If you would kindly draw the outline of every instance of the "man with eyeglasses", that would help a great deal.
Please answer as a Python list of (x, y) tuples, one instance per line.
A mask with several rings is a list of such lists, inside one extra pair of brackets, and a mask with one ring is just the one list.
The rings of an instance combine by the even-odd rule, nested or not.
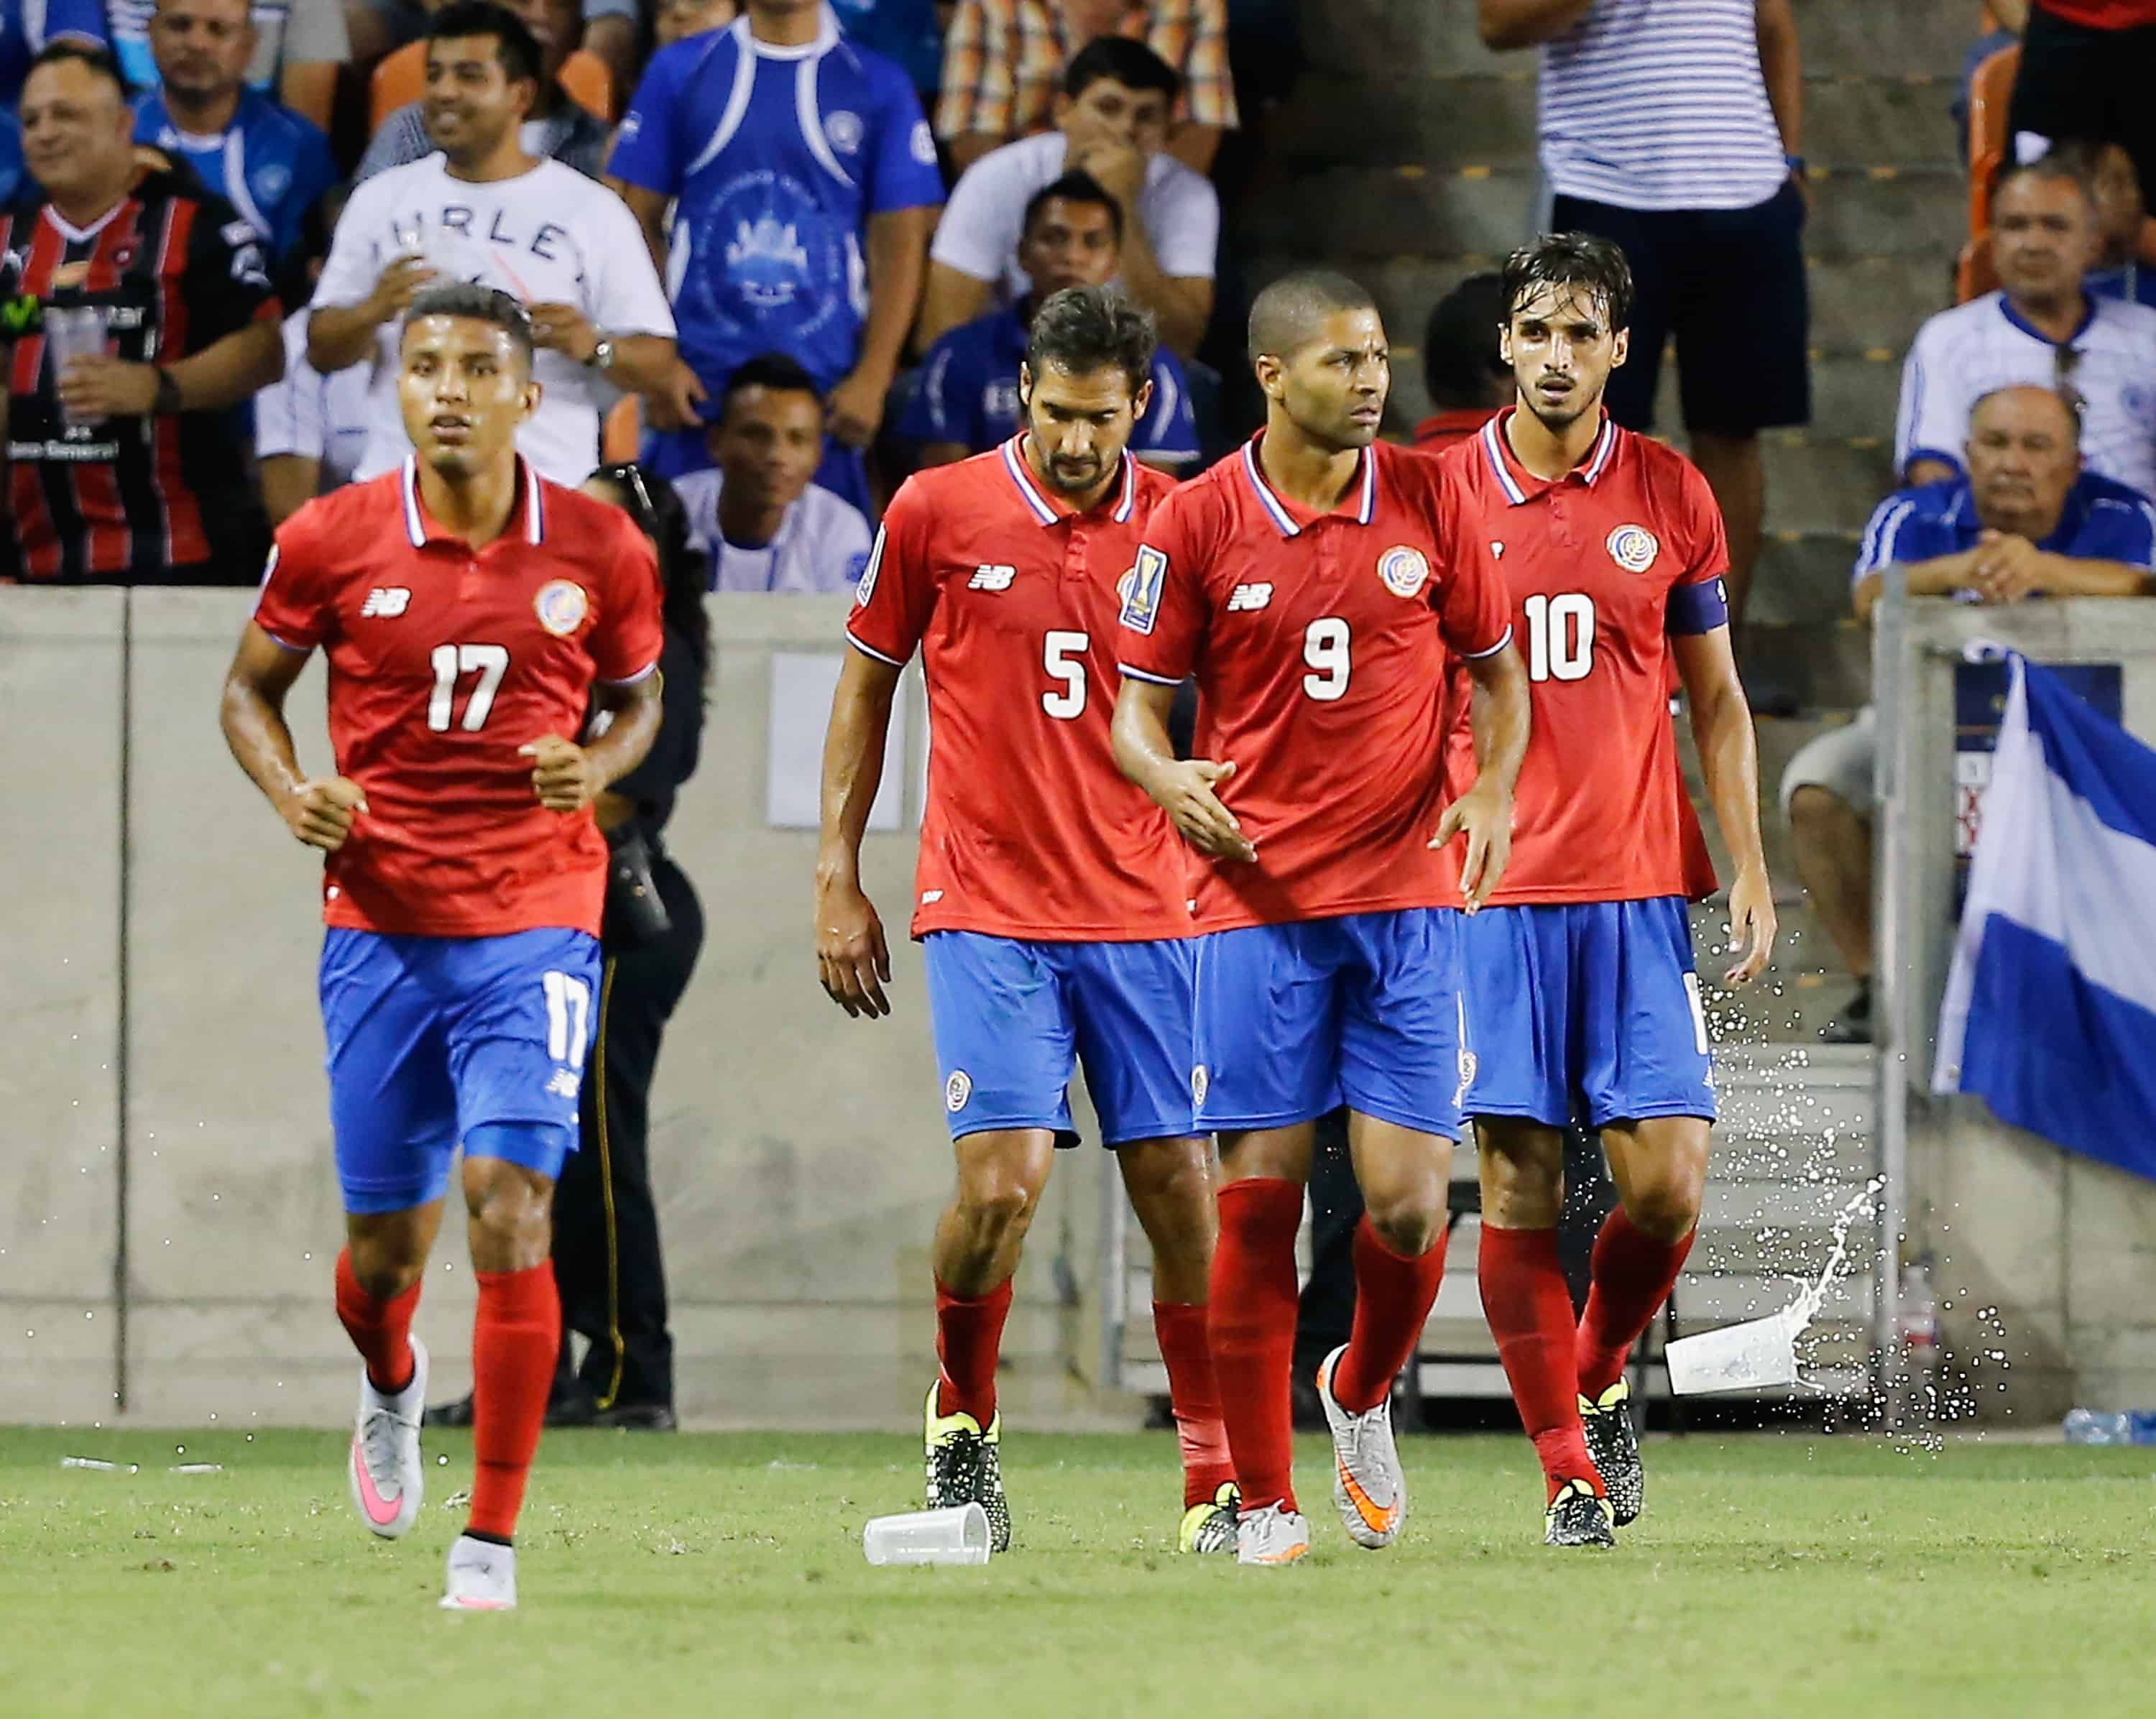
[(2064, 393), (2078, 409), (2081, 459), (2086, 470), (2147, 494), (2156, 493), (2156, 310), (2118, 299), (2092, 297), (2083, 283), (2102, 254), (2101, 225), (2094, 190), (2072, 159), (2049, 157), (2006, 169), (1994, 196), (1993, 256), (2002, 288), (1932, 317), (1919, 331), (1905, 362), (1896, 437), (1896, 467), (1902, 483), (1913, 488), (1964, 475), (1958, 454), (1978, 400), (2000, 387), (2030, 385)]

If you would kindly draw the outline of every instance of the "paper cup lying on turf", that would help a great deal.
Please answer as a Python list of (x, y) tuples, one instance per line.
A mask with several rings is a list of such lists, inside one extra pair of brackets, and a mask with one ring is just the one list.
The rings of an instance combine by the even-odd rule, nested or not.
[(1680, 1396), (1795, 1384), (1799, 1375), (1794, 1340), (1799, 1327), (1786, 1311), (1668, 1343), (1665, 1354), (1672, 1392)]
[(975, 1502), (959, 1506), (885, 1516), (870, 1520), (863, 1531), (863, 1547), (867, 1562), (872, 1565), (983, 1565), (990, 1558), (990, 1526), (983, 1506)]

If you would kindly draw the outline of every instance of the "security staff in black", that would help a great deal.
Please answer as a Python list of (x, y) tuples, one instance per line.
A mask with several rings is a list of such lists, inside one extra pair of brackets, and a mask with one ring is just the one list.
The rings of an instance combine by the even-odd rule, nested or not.
[(28, 581), (146, 583), (254, 582), (260, 578), (270, 534), (248, 472), (247, 427), (236, 408), (283, 373), (280, 311), (254, 230), (185, 170), (147, 167), (135, 157), (132, 115), (111, 58), (77, 38), (61, 38), (38, 54), (23, 86), (21, 115), (25, 162), (44, 196), (0, 213), (0, 342), (5, 345), (7, 488), (19, 577)]
[[(675, 1424), (667, 1295), (648, 1154), (651, 1088), (665, 1027), (690, 979), (705, 936), (702, 909), (689, 880), (665, 850), (661, 836), (680, 788), (697, 767), (713, 647), (702, 600), (710, 580), (706, 559), (690, 546), (686, 516), (670, 485), (640, 465), (603, 466), (581, 485), (586, 493), (623, 506), (654, 542), (665, 586), (661, 731), (643, 763), (600, 796), (594, 810), (613, 854), (602, 936), (603, 969), (595, 1039), (581, 1086), (581, 1146), (567, 1159), (554, 1195), (552, 1259), (562, 1310), (562, 1348), (547, 1424), (671, 1431)], [(429, 1424), (470, 1425), (470, 1398), (428, 1411)], [(587, 1342), (580, 1366), (572, 1351), (576, 1337)]]

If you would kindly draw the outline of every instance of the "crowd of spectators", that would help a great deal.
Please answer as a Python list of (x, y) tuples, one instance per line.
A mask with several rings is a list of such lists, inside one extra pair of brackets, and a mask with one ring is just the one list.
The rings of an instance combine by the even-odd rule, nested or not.
[(719, 589), (836, 591), (858, 576), (881, 500), (907, 470), (978, 452), (1012, 432), (1025, 307), (1060, 285), (1119, 278), (1167, 335), (1140, 440), (1146, 459), (1188, 470), (1202, 452), (1196, 413), (1217, 397), (1190, 361), (1212, 310), (1220, 204), (1204, 172), (1238, 113), (1228, 65), (1227, 0), (48, 0), (0, 9), (0, 339), (9, 349), (3, 582), (253, 582), (271, 530), (320, 491), (393, 469), (408, 451), (394, 394), (394, 330), (417, 291), (443, 279), (475, 279), (515, 293), (533, 312), (543, 402), (520, 439), (536, 469), (567, 484), (639, 444), (653, 470), (676, 480)]

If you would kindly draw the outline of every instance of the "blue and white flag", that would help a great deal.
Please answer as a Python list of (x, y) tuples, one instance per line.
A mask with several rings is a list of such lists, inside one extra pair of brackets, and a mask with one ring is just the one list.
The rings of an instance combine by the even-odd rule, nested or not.
[(2000, 1120), (2119, 1167), (2156, 1178), (2156, 753), (2087, 705), (2056, 675), (2015, 654), (2008, 705), (1984, 803), (1969, 887), (1941, 1016), (1933, 1090), (1981, 1095)]

